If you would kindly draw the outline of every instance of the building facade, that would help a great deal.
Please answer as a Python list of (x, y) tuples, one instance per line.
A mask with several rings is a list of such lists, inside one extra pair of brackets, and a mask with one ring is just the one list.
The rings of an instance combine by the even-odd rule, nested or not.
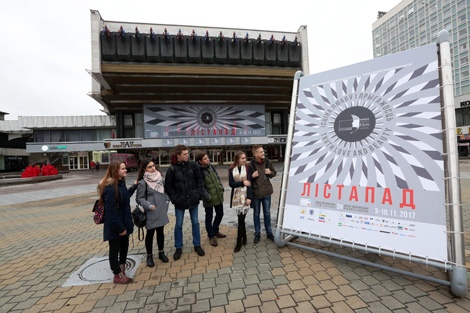
[(120, 22), (104, 20), (98, 11), (91, 10), (91, 33), (92, 67), (89, 71), (92, 78), (92, 89), (89, 95), (101, 105), (107, 116), (33, 117), (19, 117), (20, 124), (33, 132), (34, 142), (28, 143), (26, 151), (30, 154), (30, 162), (60, 163), (71, 170), (88, 169), (91, 161), (98, 161), (103, 165), (109, 164), (111, 154), (118, 153), (134, 154), (136, 158), (152, 158), (161, 166), (169, 165), (172, 148), (178, 144), (184, 144), (192, 150), (202, 149), (207, 151), (214, 163), (231, 163), (237, 150), (242, 150), (251, 156), (251, 148), (255, 143), (264, 145), (270, 158), (281, 160), (284, 156), (294, 77), (297, 70), (308, 74), (308, 48), (306, 27), (301, 25), (297, 32), (290, 32), (177, 25), (168, 25), (133, 22)]
[(374, 58), (421, 46), (427, 44), (436, 43), (439, 31), (445, 29), (449, 31), (452, 60), (454, 90), (456, 113), (457, 129), (461, 154), (466, 156), (470, 142), (470, 71), (469, 64), (470, 26), (469, 22), (470, 6), (470, 0), (403, 0), (388, 12), (378, 12), (378, 20), (374, 22), (372, 33)]

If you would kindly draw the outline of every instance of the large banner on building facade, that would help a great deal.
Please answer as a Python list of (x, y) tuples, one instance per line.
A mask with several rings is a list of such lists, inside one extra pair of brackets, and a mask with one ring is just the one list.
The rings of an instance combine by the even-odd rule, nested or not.
[(437, 53), (436, 45), (430, 45), (334, 70), (301, 78), (300, 82), (287, 195), (283, 226), (285, 228), (346, 242), (439, 260), (447, 260), (447, 250), (443, 147)]
[(145, 138), (169, 138), (192, 137), (220, 137), (241, 136), (245, 137), (254, 136), (265, 136), (265, 110), (263, 105), (191, 105), (145, 105), (143, 110), (144, 114), (144, 122)]

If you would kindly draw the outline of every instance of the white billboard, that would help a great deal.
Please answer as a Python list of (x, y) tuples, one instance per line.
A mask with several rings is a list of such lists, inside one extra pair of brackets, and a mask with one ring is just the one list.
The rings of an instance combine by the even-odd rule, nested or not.
[(301, 78), (299, 84), (299, 92), (284, 217), (282, 224), (284, 228), (366, 246), (443, 261), (447, 259), (447, 247), (442, 129), (437, 53), (436, 45), (430, 45), (400, 53)]

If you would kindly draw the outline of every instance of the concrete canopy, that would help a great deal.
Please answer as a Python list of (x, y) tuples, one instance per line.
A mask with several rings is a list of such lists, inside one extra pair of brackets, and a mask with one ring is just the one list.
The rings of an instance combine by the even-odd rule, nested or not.
[[(294, 74), (308, 65), (306, 44), (301, 43), (300, 39), (307, 38), (306, 29), (302, 26), (298, 33), (285, 33), (254, 30), (221, 29), (185, 26), (165, 25), (104, 21), (97, 11), (91, 10), (92, 39), (92, 69), (90, 73), (94, 79), (90, 96), (102, 104), (106, 113), (113, 114), (117, 111), (132, 113), (141, 112), (144, 104), (263, 104), (268, 108), (289, 108), (291, 99)], [(244, 43), (251, 45), (248, 51), (254, 55), (248, 59), (242, 56), (230, 58), (230, 50), (240, 54), (240, 47), (247, 33), (251, 38)], [(197, 45), (196, 57), (191, 59), (191, 44)], [(193, 30), (200, 35), (197, 39), (190, 36)], [(268, 40), (272, 37), (281, 39), (285, 36), (286, 40)], [(156, 56), (151, 50), (151, 45), (155, 45)], [(161, 33), (164, 29), (168, 31), (168, 37)], [(232, 40), (233, 34), (237, 35), (237, 40)], [(184, 37), (177, 37), (180, 30)], [(151, 33), (150, 28), (154, 30), (157, 34)], [(295, 52), (288, 54), (287, 50)], [(204, 38), (206, 31), (208, 36)]]

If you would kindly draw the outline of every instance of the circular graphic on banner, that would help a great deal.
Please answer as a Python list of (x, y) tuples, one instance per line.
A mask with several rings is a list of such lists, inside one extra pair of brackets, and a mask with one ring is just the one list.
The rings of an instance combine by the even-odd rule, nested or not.
[(203, 108), (198, 114), (197, 119), (199, 125), (205, 128), (209, 128), (215, 125), (216, 121), (216, 116), (215, 112), (211, 109), (207, 108)]
[(341, 112), (336, 118), (334, 122), (334, 130), (336, 135), (341, 139), (347, 142), (355, 142), (363, 140), (369, 136), (373, 131), (375, 127), (376, 123), (376, 119), (373, 113), (369, 109), (364, 107), (354, 106), (355, 107), (350, 107)]

